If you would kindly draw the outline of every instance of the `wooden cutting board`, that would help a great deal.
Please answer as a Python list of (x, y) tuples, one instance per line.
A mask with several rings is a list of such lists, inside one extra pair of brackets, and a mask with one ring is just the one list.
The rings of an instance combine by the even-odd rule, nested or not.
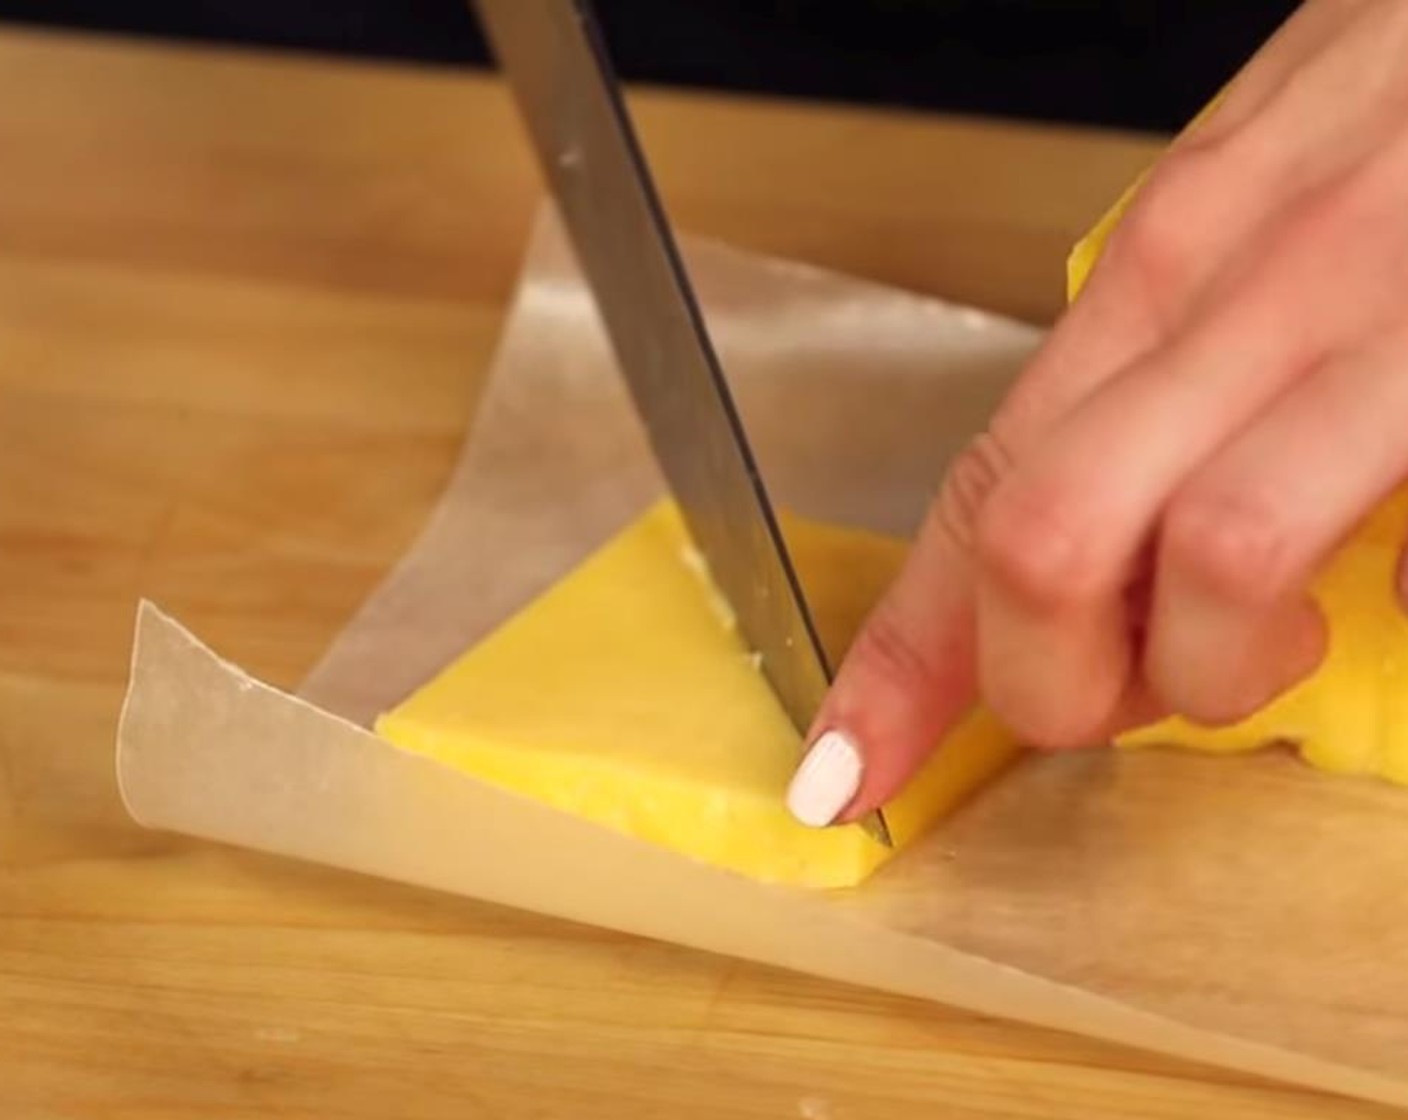
[[(526, 149), (498, 84), (461, 74), (12, 32), (0, 33), (0, 1001), (0, 1115), (28, 1117), (458, 1117), (884, 1118), (1375, 1117), (1386, 1111), (1238, 1079), (1105, 1046), (346, 875), (140, 831), (126, 824), (112, 785), (110, 753), (136, 597), (153, 596), (258, 676), (292, 685), (411, 538), (445, 478), (470, 413), (539, 192)], [(1155, 139), (648, 91), (635, 104), (675, 220), (690, 231), (1042, 320), (1060, 308), (1065, 248), (1159, 147)]]

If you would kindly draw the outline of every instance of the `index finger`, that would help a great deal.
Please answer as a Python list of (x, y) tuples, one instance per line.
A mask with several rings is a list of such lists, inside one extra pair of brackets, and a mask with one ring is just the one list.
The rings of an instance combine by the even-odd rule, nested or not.
[[(788, 792), (794, 814), (811, 825), (863, 816), (896, 795), (976, 699), (976, 626), (969, 545), (976, 511), (1022, 449), (1098, 387), (1159, 344), (1197, 289), (1217, 270), (1220, 258), (1253, 228), (1269, 201), (1290, 190), (1278, 159), (1266, 159), (1262, 146), (1236, 147), (1236, 133), (1275, 116), (1287, 74), (1319, 50), (1325, 25), (1350, 17), (1359, 4), (1346, 0), (1305, 9), (1268, 48), (1213, 120), (1220, 135), (1210, 158), (1207, 149), (1154, 177), (1079, 298), (1059, 323), (1004, 401), (989, 431), (951, 469), (899, 577), (875, 608), (842, 664), (809, 736), (812, 745)], [(1151, 244), (1169, 229), (1188, 231), (1170, 285), (1159, 291), (1157, 271), (1145, 267)], [(1248, 190), (1203, 190), (1209, 173), (1225, 180), (1233, 174)], [(1167, 247), (1155, 242), (1151, 254), (1161, 256)]]
[(874, 607), (846, 655), (809, 734), (810, 749), (789, 787), (788, 806), (801, 821), (818, 826), (865, 815), (897, 794), (946, 734), (972, 707), (976, 693), (976, 630), (970, 548), (976, 514), (990, 491), (1008, 471), (1012, 456), (1118, 369), (1157, 342), (1159, 317), (1138, 298), (1119, 298), (1117, 277), (1093, 286), (1053, 331), (1003, 402), (991, 424), (949, 468), (898, 577)]

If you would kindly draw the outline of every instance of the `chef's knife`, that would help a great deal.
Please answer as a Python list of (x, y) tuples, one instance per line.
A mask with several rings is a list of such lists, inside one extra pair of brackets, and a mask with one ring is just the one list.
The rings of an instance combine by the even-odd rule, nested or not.
[[(638, 142), (588, 0), (475, 0), (487, 37), (514, 94), (660, 466), (713, 579), (735, 612), (742, 637), (760, 655), (761, 667), (794, 724), (805, 734), (828, 687), (828, 667), (757, 467)], [(878, 840), (891, 843), (882, 815), (876, 812), (863, 823)]]

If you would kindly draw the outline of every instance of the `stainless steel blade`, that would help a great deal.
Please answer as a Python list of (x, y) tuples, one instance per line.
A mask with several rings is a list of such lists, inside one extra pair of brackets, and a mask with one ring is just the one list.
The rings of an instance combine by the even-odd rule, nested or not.
[[(587, 0), (474, 0), (492, 48), (510, 84), (662, 470), (714, 580), (734, 610), (743, 637), (761, 657), (761, 667), (795, 725), (805, 733), (828, 687), (829, 670), (760, 476), (632, 126), (597, 25)], [(891, 842), (882, 816), (877, 813), (863, 823), (879, 840)]]

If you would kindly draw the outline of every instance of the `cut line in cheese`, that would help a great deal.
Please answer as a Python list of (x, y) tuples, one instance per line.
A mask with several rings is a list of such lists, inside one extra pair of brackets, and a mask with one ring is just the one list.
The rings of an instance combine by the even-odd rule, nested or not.
[[(377, 723), (378, 734), (404, 748), (431, 756), (468, 774), (651, 843), (756, 879), (820, 889), (858, 884), (894, 854), (855, 825), (812, 830), (794, 821), (784, 806), (785, 790), (803, 749), (796, 732), (719, 603), (675, 505), (662, 501)], [(833, 657), (845, 650), (869, 608), (897, 572), (906, 547), (892, 538), (785, 517), (782, 525), (824, 643)], [(899, 851), (1014, 754), (1013, 742), (980, 710), (943, 743), (921, 775), (886, 811)]]

